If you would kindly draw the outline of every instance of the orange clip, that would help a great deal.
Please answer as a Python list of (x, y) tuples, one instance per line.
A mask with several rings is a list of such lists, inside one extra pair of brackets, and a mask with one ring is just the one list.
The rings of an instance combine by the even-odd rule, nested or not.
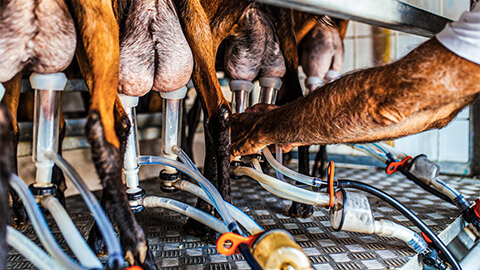
[(327, 170), (328, 176), (328, 180), (327, 193), (329, 193), (330, 197), (329, 204), (327, 208), (333, 207), (334, 203), (334, 179), (335, 169), (335, 165), (333, 161), (329, 161), (328, 172)]
[(388, 164), (385, 170), (388, 176), (396, 172), (398, 168), (398, 167), (403, 166), (410, 158), (411, 160), (411, 156), (407, 156), (406, 158), (401, 161), (397, 162), (392, 162)]
[(473, 209), (475, 214), (477, 217), (478, 218), (480, 219), (480, 198), (477, 198), (474, 202), (476, 203), (473, 205)]
[(432, 244), (433, 243), (424, 232), (421, 232), (421, 234), (424, 239), (428, 244)]
[(238, 247), (241, 243), (245, 243), (249, 245), (251, 247), (255, 241), (261, 233), (257, 234), (247, 237), (242, 236), (232, 232), (228, 232), (223, 234), (218, 238), (216, 245), (217, 250), (220, 254), (227, 255), (232, 255), (236, 253), (237, 253), (237, 249)]
[(133, 266), (128, 267), (124, 270), (144, 270), (139, 266), (135, 265)]

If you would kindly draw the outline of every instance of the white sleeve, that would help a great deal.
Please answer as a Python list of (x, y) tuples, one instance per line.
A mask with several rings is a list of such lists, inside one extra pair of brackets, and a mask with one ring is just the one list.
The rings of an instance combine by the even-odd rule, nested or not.
[(480, 3), (471, 11), (467, 11), (463, 13), (457, 22), (450, 23), (439, 33), (436, 36), (439, 42), (449, 50), (461, 57), (480, 65)]

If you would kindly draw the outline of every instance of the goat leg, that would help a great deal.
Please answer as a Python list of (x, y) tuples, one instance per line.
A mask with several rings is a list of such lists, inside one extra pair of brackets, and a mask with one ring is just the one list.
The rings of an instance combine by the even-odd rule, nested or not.
[[(289, 102), (295, 100), (303, 95), (298, 76), (298, 54), (294, 31), (293, 10), (275, 7), (266, 7), (267, 13), (275, 28), (283, 54), (285, 60), (286, 72), (284, 78), (284, 86), (279, 93), (278, 103), (280, 104)], [(288, 214), (295, 217), (310, 217), (313, 213), (313, 206), (295, 202), (292, 202), (292, 204), (288, 211)], [(299, 148), (299, 173), (309, 174), (310, 170), (309, 165), (309, 151), (308, 147)]]
[(312, 170), (312, 176), (322, 178), (322, 179), (326, 177), (326, 172), (328, 161), (328, 154), (326, 148), (328, 146), (321, 144), (319, 150), (316, 154), (314, 164)]
[[(292, 201), (292, 204), (288, 211), (289, 216), (305, 218), (309, 217), (313, 214), (314, 210), (312, 205), (309, 205)], [(303, 174), (310, 175), (310, 171), (309, 160), (310, 162), (309, 153), (309, 146), (302, 146), (298, 148), (298, 152), (299, 160), (298, 171)], [(303, 185), (302, 183), (296, 182), (297, 185)]]
[[(66, 203), (64, 194), (67, 187), (66, 184), (65, 177), (61, 169), (59, 169), (57, 165), (54, 165), (52, 172), (52, 182), (56, 187), (56, 197), (60, 202), (66, 210)], [(58, 154), (61, 155), (62, 153), (62, 145), (65, 135), (66, 131), (65, 124), (65, 120), (63, 116), (62, 106), (58, 106), (60, 107), (59, 117), (60, 116), (59, 123), (60, 121), (59, 131), (58, 150)]]
[[(86, 132), (87, 138), (91, 146), (92, 156), (97, 172), (108, 195), (107, 209), (112, 215), (118, 226), (123, 250), (129, 263), (139, 265), (144, 269), (157, 269), (151, 252), (148, 248), (147, 240), (142, 229), (136, 221), (129, 205), (122, 180), (123, 153), (125, 146), (121, 146), (125, 136), (121, 130), (128, 130), (128, 122), (122, 121), (121, 115), (125, 113), (119, 104), (119, 99), (117, 91), (118, 85), (119, 59), (119, 31), (111, 1), (80, 1), (76, 0), (71, 3), (71, 9), (79, 30), (78, 36), (77, 57), (81, 70), (91, 94), (91, 100), (89, 116), (87, 121)], [(90, 23), (95, 20), (95, 24)]]
[[(2, 101), (11, 118), (9, 130), (11, 131), (12, 144), (5, 144), (12, 149), (9, 150), (11, 160), (9, 163), (11, 167), (9, 170), (13, 173), (17, 174), (17, 148), (19, 140), (19, 131), (17, 118), (17, 114), (21, 89), (22, 72), (20, 72), (9, 81), (4, 84), (6, 90), (5, 95)], [(19, 228), (26, 226), (28, 223), (28, 218), (23, 204), (20, 198), (13, 189), (9, 189), (12, 202), (12, 210), (11, 217), (14, 225)]]
[(480, 91), (478, 84), (480, 80), (480, 66), (456, 55), (449, 51), (434, 38), (420, 46), (403, 58), (389, 65), (367, 69), (348, 74), (302, 98), (270, 111), (240, 114), (232, 116), (232, 155), (242, 155), (255, 153), (270, 144), (289, 144), (293, 146), (340, 143), (361, 143), (393, 139), (431, 129), (444, 127), (448, 123), (467, 105), (475, 99)]
[(12, 144), (10, 128), (10, 117), (8, 112), (3, 103), (0, 103), (0, 177), (0, 218), (0, 242), (0, 270), (6, 269), (7, 254), (8, 248), (6, 241), (6, 229), (7, 223), (8, 209), (8, 194), (11, 163), (11, 146)]
[[(204, 122), (205, 142), (205, 152), (204, 172), (204, 176), (211, 181), (214, 179), (218, 179), (217, 164), (217, 159), (215, 151), (215, 141), (212, 133), (212, 129), (209, 120), (205, 118)], [(214, 243), (215, 237), (215, 233), (212, 229), (193, 219), (188, 219), (186, 223), (183, 227), (186, 233), (199, 237), (201, 237), (205, 240), (208, 241), (212, 240)], [(214, 208), (210, 204), (199, 198), (198, 197), (197, 202), (195, 207), (207, 213), (212, 214)], [(215, 186), (217, 184), (214, 182)]]

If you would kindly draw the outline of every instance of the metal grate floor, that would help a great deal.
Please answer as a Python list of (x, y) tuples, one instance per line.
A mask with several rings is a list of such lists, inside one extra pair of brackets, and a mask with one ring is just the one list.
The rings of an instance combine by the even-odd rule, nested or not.
[[(378, 269), (415, 268), (415, 255), (403, 242), (388, 238), (365, 234), (335, 231), (331, 228), (327, 209), (316, 208), (314, 214), (307, 219), (294, 218), (284, 215), (291, 202), (274, 196), (260, 187), (254, 180), (244, 178), (232, 181), (233, 203), (253, 218), (265, 229), (281, 228), (290, 232), (310, 258), (315, 269)], [(213, 243), (206, 243), (197, 238), (185, 234), (182, 228), (186, 218), (172, 211), (161, 209), (148, 209), (136, 216), (147, 235), (150, 245), (160, 269), (250, 269), (241, 255), (225, 256), (218, 254)], [(373, 168), (345, 168), (338, 164), (336, 172), (336, 177), (360, 180), (382, 189), (399, 200), (412, 210), (446, 242), (450, 242), (464, 225), (457, 210), (449, 204), (424, 191), (399, 174), (388, 176), (381, 170)], [(79, 196), (67, 198), (68, 210), (77, 227), (85, 236), (92, 225), (93, 219), (86, 209)], [(418, 231), (409, 221), (389, 206), (373, 197), (369, 197), (376, 219), (388, 219)], [(471, 179), (456, 177), (442, 177), (450, 184), (463, 192), (467, 199), (472, 200), (480, 195), (480, 181)], [(154, 179), (141, 182), (148, 195), (171, 197), (193, 205), (196, 199), (192, 195), (182, 192), (170, 194), (162, 193)], [(9, 249), (8, 269), (30, 269), (35, 268), (14, 250)], [(65, 242), (51, 219), (47, 218), (54, 234), (61, 246), (66, 248)], [(38, 243), (38, 240), (31, 226), (20, 230)]]

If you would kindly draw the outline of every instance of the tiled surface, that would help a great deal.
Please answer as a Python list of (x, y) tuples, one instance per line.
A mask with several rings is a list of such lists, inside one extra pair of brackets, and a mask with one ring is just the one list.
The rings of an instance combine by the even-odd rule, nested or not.
[[(233, 180), (232, 192), (234, 204), (251, 216), (265, 229), (281, 228), (289, 231), (311, 259), (313, 266), (317, 269), (380, 269), (401, 267), (414, 255), (404, 243), (388, 238), (356, 233), (334, 231), (331, 227), (327, 210), (317, 207), (313, 216), (306, 219), (291, 218), (283, 214), (291, 202), (276, 197), (264, 190), (254, 181), (250, 179)], [(206, 243), (197, 238), (186, 235), (181, 227), (185, 220), (183, 216), (167, 210), (159, 209), (149, 209), (141, 213), (137, 217), (148, 237), (150, 246), (161, 269), (249, 269), (241, 254), (227, 257), (218, 254), (213, 244)], [(422, 220), (438, 233), (445, 229), (458, 216), (458, 212), (454, 207), (427, 193), (399, 175), (387, 177), (382, 170), (370, 169), (356, 169), (338, 168), (336, 174), (339, 179), (344, 178), (361, 180), (382, 189), (399, 200), (417, 213)], [(92, 224), (92, 219), (78, 197), (68, 198), (68, 210), (81, 232), (86, 235)], [(374, 198), (369, 199), (377, 219), (388, 219), (416, 230), (404, 217), (385, 204)], [(480, 181), (456, 178), (446, 179), (453, 186), (459, 188), (470, 200), (480, 194)], [(182, 192), (171, 194), (160, 193), (157, 182), (151, 180), (142, 182), (148, 194), (171, 197), (192, 204), (196, 200), (191, 196)], [(33, 266), (11, 249), (8, 264), (9, 269), (29, 269)], [(66, 245), (55, 227), (52, 231), (62, 246)], [(24, 233), (37, 241), (31, 228), (25, 228)]]

